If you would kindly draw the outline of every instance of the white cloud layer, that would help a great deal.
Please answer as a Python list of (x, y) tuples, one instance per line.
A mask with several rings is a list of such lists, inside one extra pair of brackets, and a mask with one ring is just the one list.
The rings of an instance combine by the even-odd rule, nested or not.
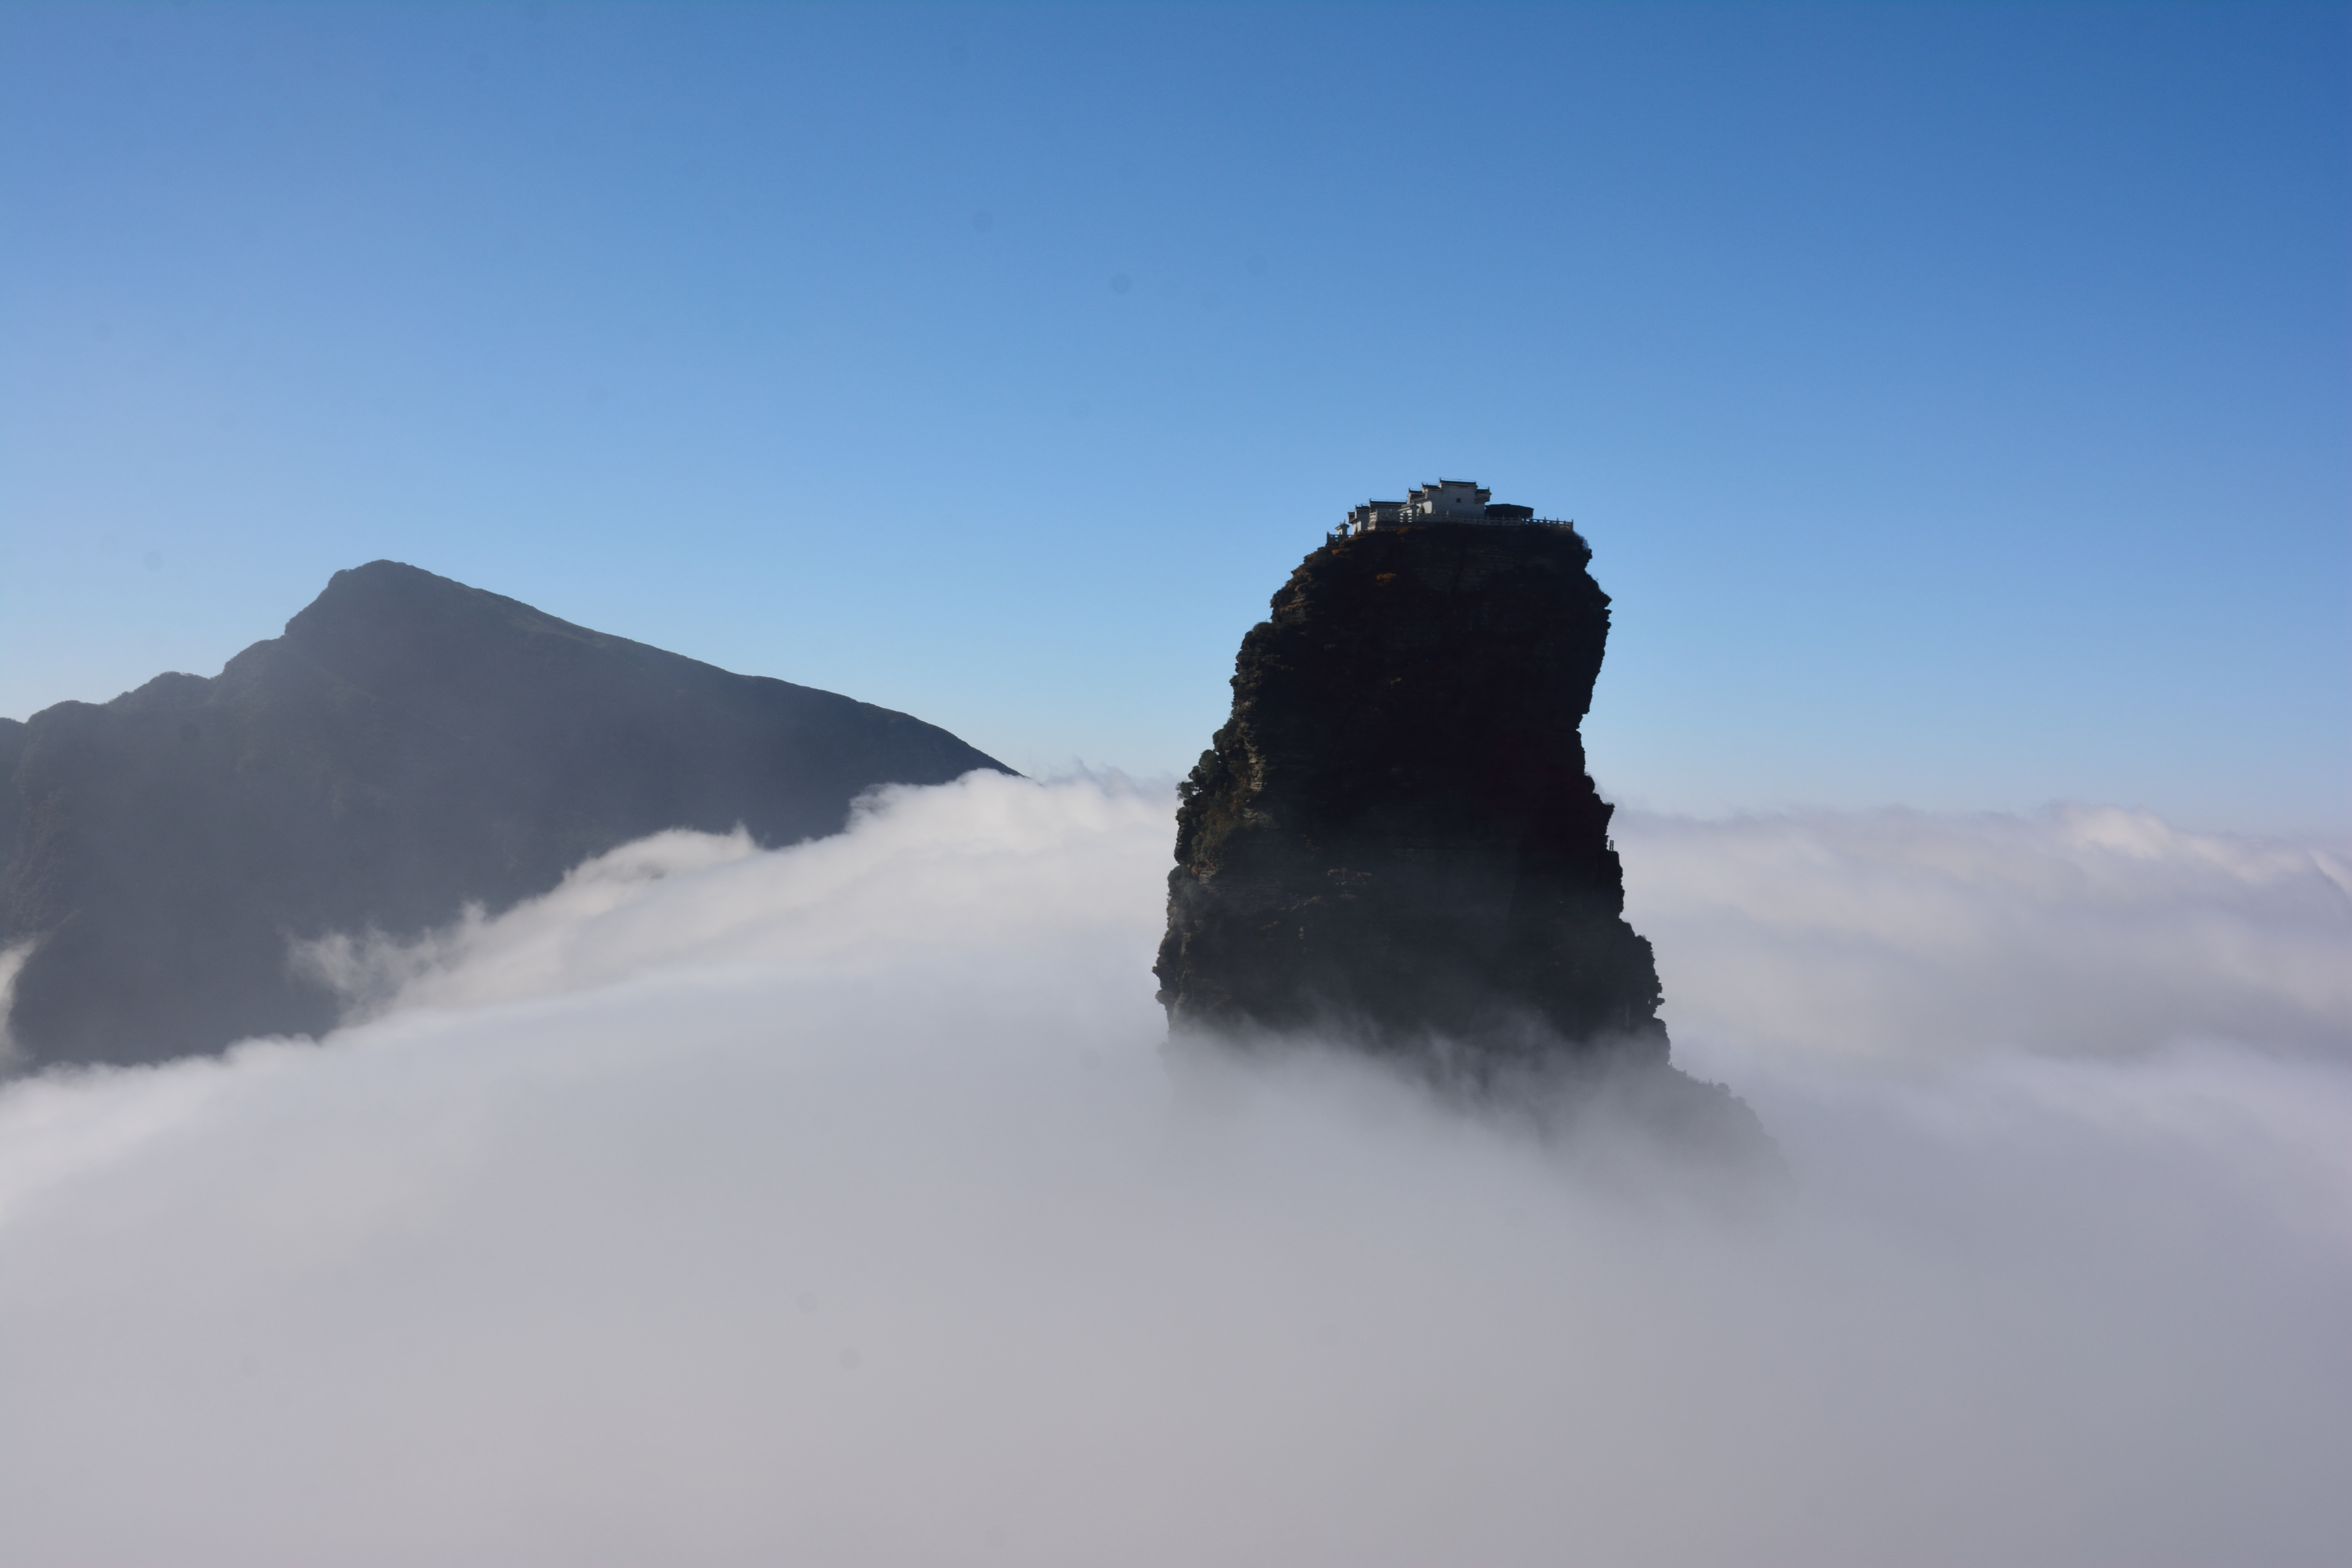
[(2053, 1056), (2116, 1056), (2168, 1045), (2222, 1040), (2345, 1058), (2352, 1032), (2352, 868), (2341, 848), (2188, 834), (2146, 813), (2070, 805), (2036, 816), (1940, 817), (1906, 812), (1788, 816), (1708, 822), (1622, 813), (1615, 835), (1627, 868), (1629, 919), (1654, 942), (1678, 1038), (1732, 1039), (1786, 1052), (1924, 1061), (2010, 1047)]
[(1622, 823), (1636, 923), (1658, 943), (1680, 1053), (1747, 1095), (1782, 1145), (1793, 1180), (1747, 1203), (1683, 1183), (1647, 1186), (1445, 1111), (1346, 1064), (1312, 1060), (1171, 1085), (1147, 967), (1160, 930), (1171, 798), (1113, 783), (975, 779), (889, 796), (845, 837), (772, 855), (728, 839), (673, 834), (605, 856), (546, 900), (406, 952), (338, 947), (318, 952), (375, 1011), (322, 1047), (257, 1042), (224, 1059), (25, 1079), (0, 1089), (0, 1563), (59, 1564), (911, 1563), (2316, 1563), (2352, 1560), (2352, 1008), (2337, 969), (2351, 931), (2340, 866), (2308, 849), (2194, 837), (2123, 813), (1960, 820), (1905, 816)]

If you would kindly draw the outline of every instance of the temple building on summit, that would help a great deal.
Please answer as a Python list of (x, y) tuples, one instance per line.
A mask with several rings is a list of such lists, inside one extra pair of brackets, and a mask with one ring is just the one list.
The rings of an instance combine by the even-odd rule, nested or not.
[(1371, 500), (1349, 511), (1342, 533), (1359, 534), (1378, 529), (1445, 523), (1527, 524), (1550, 521), (1537, 519), (1531, 507), (1490, 501), (1491, 492), (1473, 481), (1444, 479), (1409, 492), (1409, 498), (1402, 501)]

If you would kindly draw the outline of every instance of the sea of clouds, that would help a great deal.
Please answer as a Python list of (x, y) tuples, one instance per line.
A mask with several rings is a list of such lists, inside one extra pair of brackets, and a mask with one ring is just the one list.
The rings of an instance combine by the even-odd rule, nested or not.
[(302, 957), (350, 992), (356, 1021), (321, 1044), (254, 1041), (218, 1059), (24, 1078), (0, 1088), (0, 1563), (2343, 1563), (2352, 1540), (2352, 907), (2344, 861), (2326, 847), (2198, 836), (2120, 810), (1960, 818), (1903, 814), (1619, 819), (1633, 921), (1656, 943), (1679, 1061), (1746, 1097), (1780, 1145), (1785, 1180), (1699, 1175), (1601, 1128), (1566, 1148), (1444, 1108), (1368, 1068), (1320, 1057), (1170, 1075), (1149, 967), (1161, 925), (1173, 795), (1120, 780), (974, 778), (877, 796), (844, 836), (771, 854), (737, 838), (668, 834), (602, 857), (539, 902), (408, 945), (330, 942)]

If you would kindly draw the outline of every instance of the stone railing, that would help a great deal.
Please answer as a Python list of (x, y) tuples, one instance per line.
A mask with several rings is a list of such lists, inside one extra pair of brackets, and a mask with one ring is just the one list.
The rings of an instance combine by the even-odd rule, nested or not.
[(1574, 528), (1574, 521), (1536, 517), (1521, 518), (1495, 518), (1478, 517), (1442, 518), (1409, 512), (1400, 517), (1378, 519), (1365, 523), (1343, 522), (1340, 531), (1454, 523), (1481, 526)]

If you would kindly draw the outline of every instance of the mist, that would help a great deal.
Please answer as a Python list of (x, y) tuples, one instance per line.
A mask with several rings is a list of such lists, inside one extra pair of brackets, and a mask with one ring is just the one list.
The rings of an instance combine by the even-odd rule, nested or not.
[(1788, 1166), (1774, 1181), (1683, 1170), (1628, 1126), (1550, 1143), (1442, 1104), (1367, 1066), (1318, 1051), (1171, 1074), (1149, 968), (1161, 927), (1173, 792), (1107, 776), (1038, 783), (979, 774), (873, 797), (844, 836), (768, 853), (741, 837), (663, 834), (583, 865), (548, 898), (404, 945), (353, 933), (298, 955), (352, 998), (352, 1023), (321, 1043), (268, 1041), (156, 1068), (55, 1072), (0, 1087), (0, 1561), (31, 1563), (2324, 1563), (2352, 1551), (2352, 993), (2342, 975), (2352, 917), (2338, 849), (2187, 834), (2147, 815), (2079, 807), (2032, 816), (1620, 817), (1632, 921), (1656, 944), (1678, 1059), (1754, 1105)]

